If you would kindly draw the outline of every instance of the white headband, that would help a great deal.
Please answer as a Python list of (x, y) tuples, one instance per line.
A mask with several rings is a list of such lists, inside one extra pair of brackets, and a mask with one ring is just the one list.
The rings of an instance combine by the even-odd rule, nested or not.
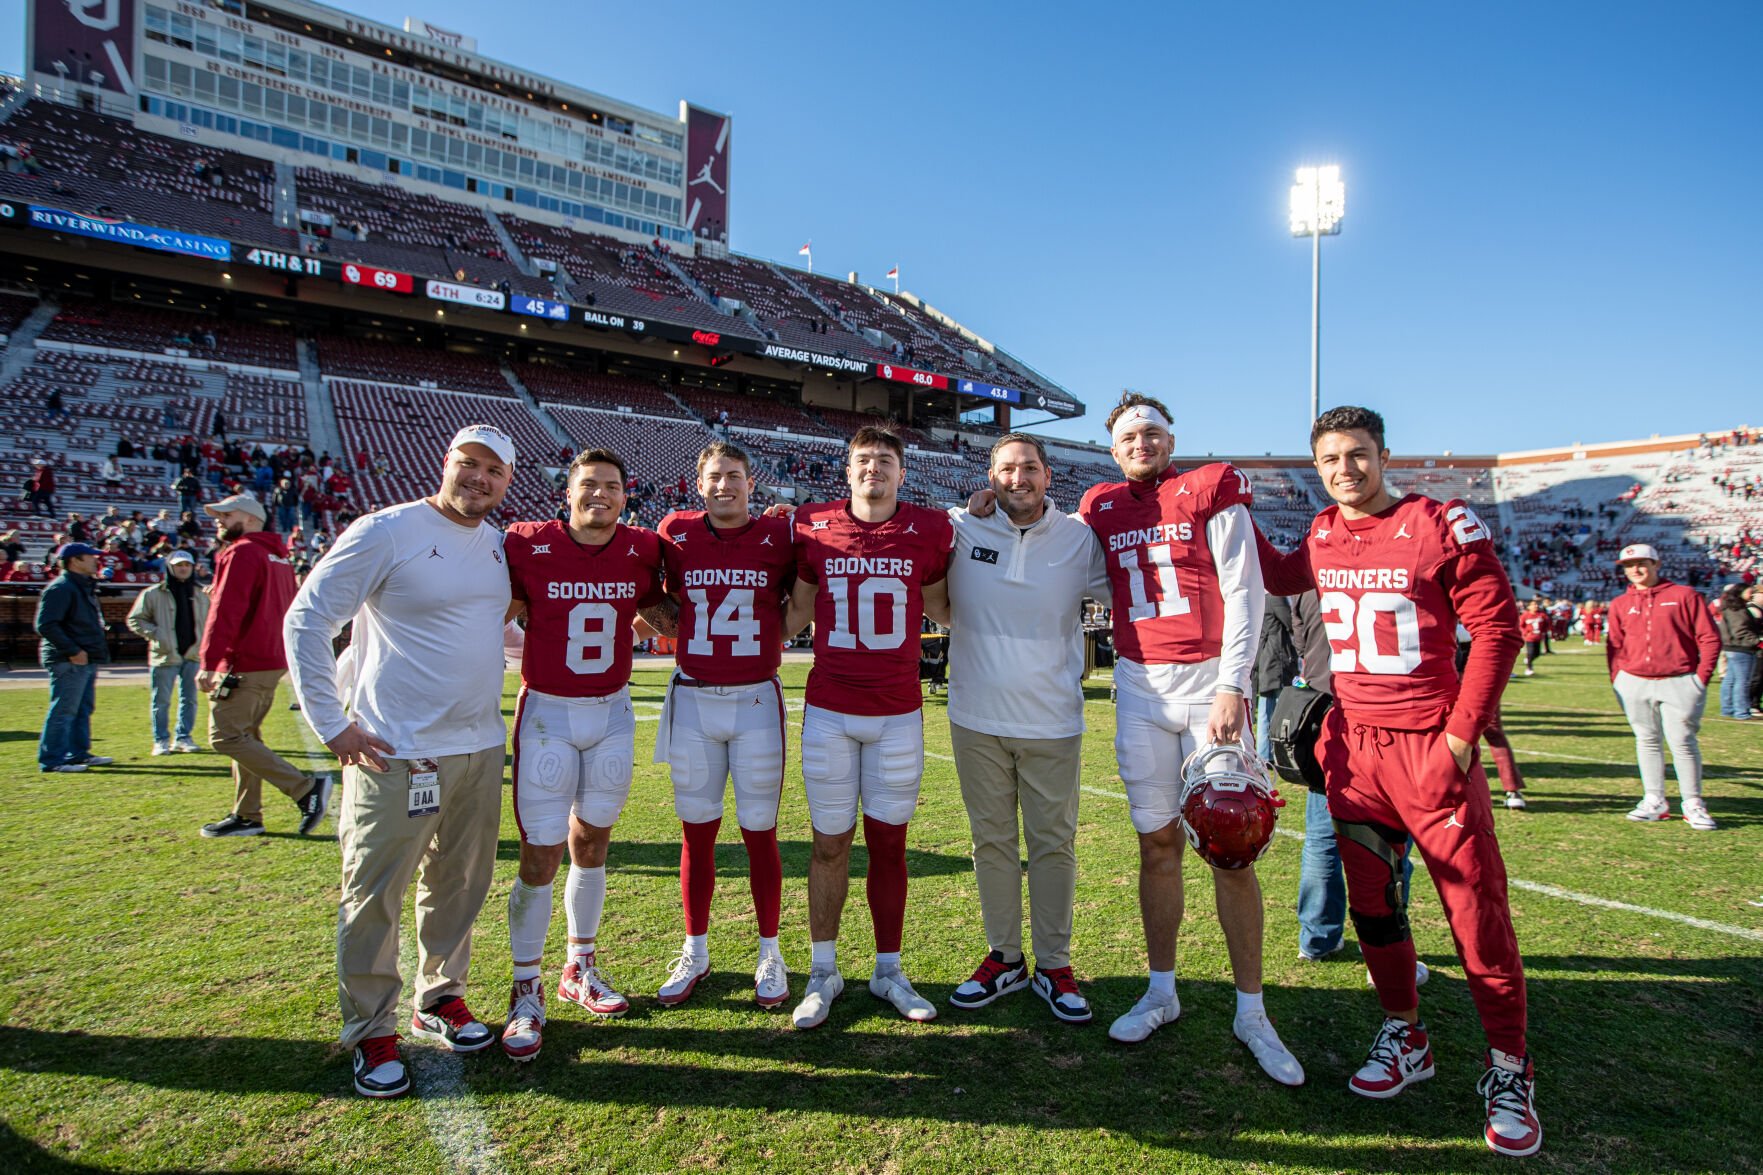
[(1111, 443), (1119, 443), (1125, 431), (1144, 423), (1151, 423), (1172, 434), (1171, 422), (1156, 408), (1150, 405), (1141, 403), (1129, 407), (1116, 418), (1111, 430)]

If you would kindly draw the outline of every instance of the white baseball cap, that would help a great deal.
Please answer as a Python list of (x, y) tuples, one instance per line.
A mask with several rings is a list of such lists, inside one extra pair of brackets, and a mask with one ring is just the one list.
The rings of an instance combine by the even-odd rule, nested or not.
[(515, 465), (516, 455), (514, 441), (508, 434), (489, 424), (473, 424), (460, 429), (450, 443), (449, 450), (461, 449), (464, 445), (475, 443), (488, 448), (507, 464)]
[(172, 552), (166, 557), (165, 561), (167, 565), (182, 563), (195, 563), (193, 556), (188, 551), (180, 549)]
[(1659, 561), (1659, 557), (1655, 548), (1649, 544), (1638, 543), (1628, 545), (1621, 549), (1617, 562), (1621, 564), (1644, 560)]

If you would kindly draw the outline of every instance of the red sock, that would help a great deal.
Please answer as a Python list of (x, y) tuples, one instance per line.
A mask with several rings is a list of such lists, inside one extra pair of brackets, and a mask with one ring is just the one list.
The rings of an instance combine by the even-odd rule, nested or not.
[(719, 819), (701, 823), (682, 822), (684, 834), (682, 843), (680, 873), (682, 901), (686, 919), (686, 930), (689, 935), (707, 934), (710, 909), (715, 886), (715, 849), (720, 823)]
[(760, 937), (776, 938), (779, 926), (782, 882), (781, 858), (776, 831), (774, 827), (762, 830), (740, 829), (748, 857), (750, 886)]
[(1416, 949), (1411, 938), (1389, 946), (1371, 946), (1361, 940), (1360, 947), (1382, 1007), (1386, 1010), (1406, 1010), (1418, 1007), (1418, 995), (1416, 982)]
[(877, 952), (900, 952), (908, 881), (906, 855), (907, 824), (887, 824), (866, 815), (863, 819), (865, 844), (868, 852), (866, 891), (874, 926)]

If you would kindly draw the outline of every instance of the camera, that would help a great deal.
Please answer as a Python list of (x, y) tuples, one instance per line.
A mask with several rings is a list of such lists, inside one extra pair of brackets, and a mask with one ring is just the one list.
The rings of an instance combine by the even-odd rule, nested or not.
[(220, 682), (211, 695), (212, 700), (219, 700), (227, 698), (236, 687), (241, 683), (241, 679), (237, 673), (228, 673)]

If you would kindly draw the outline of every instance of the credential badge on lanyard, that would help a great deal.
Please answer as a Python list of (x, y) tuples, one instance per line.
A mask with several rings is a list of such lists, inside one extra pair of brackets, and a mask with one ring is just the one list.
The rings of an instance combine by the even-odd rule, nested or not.
[(411, 768), (408, 797), (407, 815), (412, 818), (431, 816), (438, 813), (441, 787), (438, 775), (438, 763), (431, 759), (410, 759)]

